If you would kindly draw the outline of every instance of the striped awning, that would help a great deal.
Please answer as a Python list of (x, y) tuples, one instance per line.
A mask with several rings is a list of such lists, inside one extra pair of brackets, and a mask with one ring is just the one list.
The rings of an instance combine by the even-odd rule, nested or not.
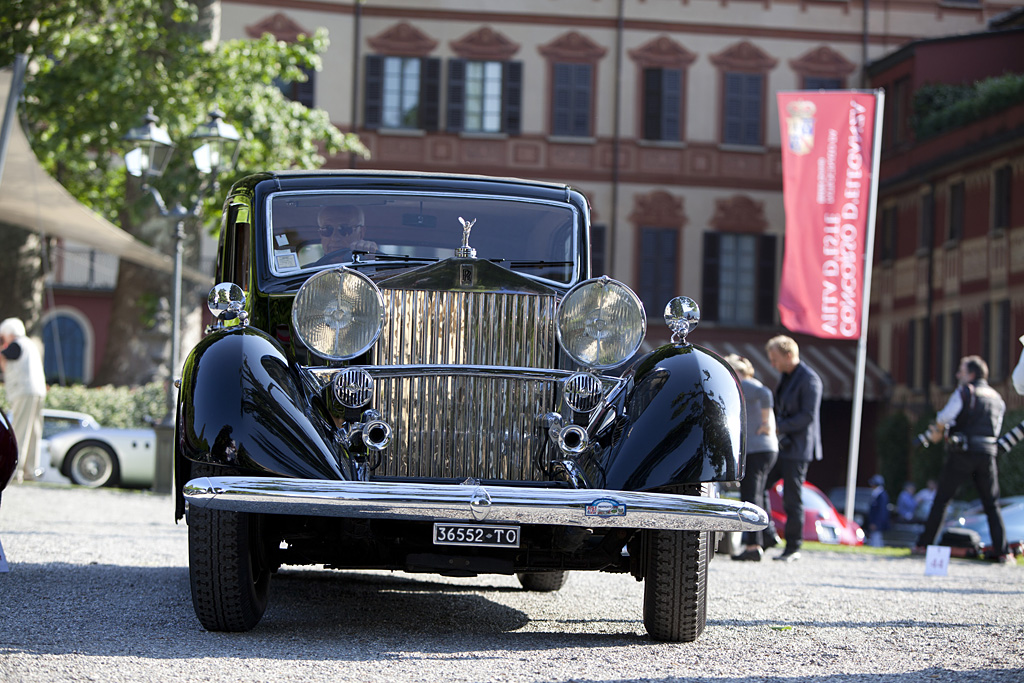
[[(822, 378), (824, 400), (852, 400), (856, 374), (857, 342), (819, 339), (805, 335), (789, 334), (798, 343), (801, 359)], [(690, 342), (704, 347), (722, 356), (734, 353), (749, 359), (755, 369), (755, 378), (774, 390), (780, 375), (770, 365), (765, 350), (765, 342), (774, 334), (767, 334), (763, 331), (731, 328), (710, 328), (700, 326), (687, 337)], [(884, 401), (889, 397), (892, 379), (868, 356), (865, 362), (864, 401)], [(659, 326), (650, 330), (645, 345), (653, 348), (667, 342), (669, 336), (665, 328)]]

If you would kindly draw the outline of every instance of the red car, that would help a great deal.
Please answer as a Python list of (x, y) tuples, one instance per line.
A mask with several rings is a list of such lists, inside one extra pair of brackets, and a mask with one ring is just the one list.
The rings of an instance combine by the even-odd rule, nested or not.
[[(802, 491), (805, 518), (803, 529), (803, 540), (808, 541), (815, 541), (827, 544), (838, 544), (855, 546), (864, 544), (864, 533), (859, 525), (838, 512), (826, 496), (813, 484), (805, 482)], [(783, 506), (782, 494), (783, 484), (781, 478), (769, 488), (771, 512), (772, 519), (778, 533), (782, 534), (786, 521), (786, 515)]]

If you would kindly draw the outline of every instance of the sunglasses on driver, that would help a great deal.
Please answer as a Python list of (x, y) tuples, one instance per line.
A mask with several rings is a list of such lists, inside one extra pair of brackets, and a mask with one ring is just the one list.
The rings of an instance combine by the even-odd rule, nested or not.
[(342, 237), (351, 235), (356, 228), (364, 227), (361, 224), (345, 225), (324, 225), (318, 227), (319, 233), (322, 237), (330, 237), (337, 229)]

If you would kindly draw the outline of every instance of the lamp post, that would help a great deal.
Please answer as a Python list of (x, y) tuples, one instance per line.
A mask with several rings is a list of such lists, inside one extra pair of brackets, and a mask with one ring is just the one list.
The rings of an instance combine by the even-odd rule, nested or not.
[(152, 196), (162, 216), (174, 219), (174, 259), (171, 322), (171, 352), (166, 399), (167, 412), (158, 430), (156, 473), (153, 487), (156, 492), (170, 493), (171, 479), (175, 397), (174, 376), (178, 369), (180, 350), (181, 279), (185, 218), (199, 216), (203, 198), (207, 192), (217, 190), (219, 173), (234, 167), (239, 152), (240, 136), (234, 126), (223, 121), (223, 113), (216, 109), (209, 114), (209, 121), (199, 125), (188, 139), (200, 144), (193, 152), (194, 165), (204, 179), (200, 185), (192, 209), (188, 211), (179, 201), (169, 210), (160, 192), (149, 183), (163, 175), (176, 147), (166, 130), (158, 124), (159, 120), (150, 107), (141, 125), (130, 130), (123, 140), (135, 146), (124, 156), (127, 173), (143, 179), (142, 189)]

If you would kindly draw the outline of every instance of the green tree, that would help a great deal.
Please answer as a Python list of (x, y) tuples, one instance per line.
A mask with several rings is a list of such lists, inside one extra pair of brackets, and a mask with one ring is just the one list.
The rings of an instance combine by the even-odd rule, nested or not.
[[(152, 106), (174, 141), (183, 143), (213, 108), (219, 107), (243, 135), (237, 171), (218, 180), (225, 183), (254, 170), (320, 167), (328, 156), (347, 152), (368, 155), (356, 136), (339, 132), (323, 110), (310, 109), (286, 99), (274, 83), (304, 80), (303, 68), (319, 70), (328, 41), (326, 30), (285, 44), (268, 35), (256, 40), (218, 41), (215, 32), (218, 3), (208, 0), (64, 0), (9, 0), (0, 6), (0, 63), (9, 64), (18, 52), (30, 56), (21, 112), (35, 152), (43, 166), (79, 200), (141, 240), (169, 252), (173, 241), (167, 221), (156, 218), (152, 201), (125, 172), (121, 158), (126, 149), (122, 138)], [(141, 384), (152, 379), (153, 358), (167, 358), (167, 338), (153, 330), (157, 322), (153, 302), (168, 297), (170, 280), (122, 260), (115, 294), (108, 346), (97, 383)], [(197, 200), (200, 184), (191, 162), (191, 148), (184, 145), (174, 155), (166, 174), (154, 184), (169, 202), (179, 201), (189, 208)], [(201, 228), (216, 231), (222, 192), (204, 197), (201, 225), (186, 226), (190, 236)], [(199, 297), (183, 292), (184, 311)], [(162, 346), (155, 352), (148, 335)], [(186, 242), (186, 258), (196, 247)]]

